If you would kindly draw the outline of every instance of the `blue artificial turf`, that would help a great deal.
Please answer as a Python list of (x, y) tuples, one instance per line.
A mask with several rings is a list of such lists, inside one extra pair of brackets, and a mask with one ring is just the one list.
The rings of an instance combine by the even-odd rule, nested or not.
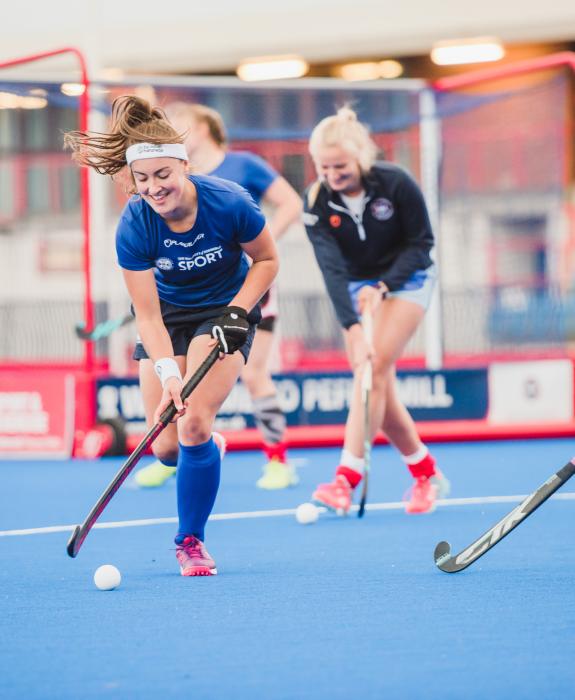
[[(345, 698), (568, 698), (575, 687), (575, 665), (571, 662), (575, 625), (573, 524), (575, 500), (551, 500), (475, 565), (457, 575), (442, 574), (432, 563), (436, 541), (449, 538), (455, 551), (470, 543), (513, 507), (513, 503), (442, 507), (430, 516), (408, 516), (399, 510), (368, 512), (364, 519), (323, 516), (314, 526), (299, 526), (291, 516), (210, 522), (206, 544), (218, 563), (219, 577), (188, 579), (179, 576), (172, 543), (175, 524), (93, 530), (75, 561), (64, 553), (69, 532), (0, 538), (0, 698), (133, 698), (311, 698), (315, 700)], [(95, 462), (0, 462), (1, 497), (0, 531), (80, 522), (120, 465), (121, 459)], [(572, 440), (437, 445), (432, 448), (453, 484), (453, 497), (528, 494), (571, 457)], [(216, 513), (290, 508), (307, 499), (316, 483), (331, 476), (337, 450), (293, 450), (293, 457), (301, 461), (299, 487), (271, 494), (254, 488), (262, 457), (254, 452), (226, 456)], [(174, 516), (176, 487), (171, 482), (158, 491), (122, 488), (102, 518), (107, 521)], [(389, 447), (374, 450), (370, 501), (398, 501), (409, 482), (405, 469)], [(119, 590), (98, 592), (92, 581), (93, 571), (103, 563), (114, 563), (124, 575)]]

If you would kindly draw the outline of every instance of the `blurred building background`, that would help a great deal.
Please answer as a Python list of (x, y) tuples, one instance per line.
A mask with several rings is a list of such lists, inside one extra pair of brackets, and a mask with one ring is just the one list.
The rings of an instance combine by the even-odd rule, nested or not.
[[(530, 8), (517, 1), (473, 3), (445, 1), (432, 8), (414, 0), (390, 7), (385, 3), (293, 0), (284, 10), (258, 0), (240, 4), (225, 0), (213, 8), (195, 3), (165, 7), (143, 0), (133, 7), (111, 2), (75, 4), (61, 0), (31, 12), (26, 6), (14, 6), (0, 27), (0, 161), (0, 359), (4, 361), (82, 362), (87, 348), (72, 332), (75, 323), (86, 321), (86, 288), (94, 315), (90, 323), (121, 315), (128, 304), (113, 253), (114, 226), (126, 196), (103, 178), (89, 176), (89, 210), (79, 172), (62, 149), (62, 133), (79, 125), (89, 97), (88, 117), (93, 128), (103, 128), (114, 96), (132, 91), (164, 106), (174, 99), (201, 102), (219, 109), (228, 125), (231, 148), (251, 150), (265, 157), (301, 193), (315, 177), (306, 142), (313, 125), (344, 103), (351, 103), (369, 126), (384, 156), (408, 168), (423, 185), (436, 227), (441, 280), (437, 309), (408, 349), (413, 362), (479, 362), (502, 355), (568, 353), (575, 330), (572, 296), (575, 242), (573, 183), (573, 67), (568, 58), (575, 47), (575, 8), (565, 1)], [(281, 274), (282, 340), (276, 365), (281, 368), (344, 366), (340, 335), (302, 226), (296, 226), (281, 242), (283, 262)], [(133, 329), (129, 326), (96, 345), (94, 363), (118, 373), (128, 372)], [(277, 58), (291, 58), (292, 80), (241, 81), (235, 73), (247, 63), (258, 63), (266, 76)], [(79, 51), (7, 66), (7, 60), (69, 46)], [(549, 67), (544, 60), (561, 52), (567, 59)], [(527, 61), (531, 67), (511, 75), (506, 70)], [(451, 49), (451, 57), (437, 57), (439, 49)], [(78, 56), (86, 59), (84, 75), (79, 69)], [(476, 70), (486, 77), (475, 84)], [(86, 246), (92, 259), (86, 269)]]

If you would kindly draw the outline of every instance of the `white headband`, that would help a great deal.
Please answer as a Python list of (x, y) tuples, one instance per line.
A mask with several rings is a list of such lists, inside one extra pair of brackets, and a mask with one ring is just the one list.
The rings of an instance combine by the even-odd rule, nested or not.
[(126, 160), (129, 167), (134, 161), (142, 159), (165, 157), (174, 158), (182, 160), (188, 160), (188, 156), (184, 144), (174, 143), (168, 144), (137, 143), (127, 148), (126, 153)]

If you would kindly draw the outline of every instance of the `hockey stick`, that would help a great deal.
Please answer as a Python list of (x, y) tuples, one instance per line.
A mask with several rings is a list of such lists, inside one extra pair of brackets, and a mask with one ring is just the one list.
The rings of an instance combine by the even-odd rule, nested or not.
[(507, 515), (468, 547), (455, 556), (451, 556), (451, 548), (449, 542), (443, 541), (436, 546), (434, 554), (435, 564), (443, 571), (449, 573), (456, 573), (466, 568), (491, 549), (540, 506), (556, 491), (575, 474), (575, 457), (530, 495)]
[[(362, 518), (364, 514), (367, 497), (372, 445), (370, 430), (370, 414), (369, 410), (372, 385), (372, 363), (370, 358), (366, 363), (363, 370), (361, 387), (364, 419), (364, 468), (362, 489), (358, 512), (358, 518)], [(364, 312), (362, 315), (362, 324), (365, 341), (371, 346), (373, 334), (373, 318), (370, 312)]]
[(95, 326), (90, 331), (86, 330), (83, 323), (77, 323), (75, 326), (75, 333), (79, 339), (89, 341), (96, 341), (107, 337), (117, 329), (126, 325), (134, 320), (134, 316), (131, 314), (127, 314), (119, 318), (112, 319), (99, 323)]
[[(67, 552), (70, 557), (76, 557), (87, 535), (117, 491), (133, 469), (145, 451), (175, 416), (177, 412), (174, 404), (172, 401), (161, 415), (158, 421), (147, 433), (117, 473), (88, 515), (81, 526), (76, 526), (67, 545)], [(219, 345), (216, 345), (199, 367), (182, 388), (181, 395), (183, 401), (190, 395), (217, 360), (221, 351)]]

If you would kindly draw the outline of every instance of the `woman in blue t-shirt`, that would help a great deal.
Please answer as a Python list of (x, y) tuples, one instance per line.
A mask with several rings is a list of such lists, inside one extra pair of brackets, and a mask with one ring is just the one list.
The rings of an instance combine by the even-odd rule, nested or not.
[[(139, 362), (140, 383), (148, 424), (155, 423), (172, 400), (179, 412), (177, 423), (169, 425), (152, 444), (155, 455), (164, 462), (177, 466), (177, 492), (179, 522), (176, 553), (183, 576), (216, 574), (216, 565), (204, 546), (204, 528), (218, 492), (221, 454), (212, 436), (212, 425), (219, 408), (234, 386), (247, 358), (260, 315), (258, 303), (277, 275), (278, 261), (274, 242), (259, 208), (239, 186), (215, 178), (187, 175), (187, 154), (181, 138), (161, 111), (140, 98), (128, 95), (114, 100), (110, 133), (104, 134), (74, 131), (66, 134), (65, 141), (79, 165), (91, 167), (101, 174), (115, 175), (128, 166), (134, 195), (123, 210), (116, 237), (117, 256), (133, 306), (140, 340), (133, 355)], [(180, 395), (183, 384), (218, 342), (222, 350), (222, 360), (212, 368), (184, 405)], [(246, 255), (254, 262), (250, 267)]]
[[(173, 126), (186, 137), (185, 144), (192, 172), (214, 176), (237, 183), (247, 190), (258, 205), (262, 202), (271, 209), (269, 227), (276, 241), (286, 233), (289, 227), (301, 218), (302, 208), (301, 198), (291, 185), (262, 158), (247, 151), (229, 151), (225, 126), (221, 115), (215, 110), (202, 104), (177, 102), (167, 106), (166, 112)], [(273, 286), (261, 301), (262, 320), (258, 323), (249, 361), (242, 372), (241, 378), (250, 395), (255, 423), (263, 439), (262, 449), (268, 458), (256, 483), (259, 488), (270, 490), (283, 489), (294, 485), (299, 481), (294, 466), (289, 462), (285, 436), (286, 430), (286, 419), (279, 402), (277, 391), (270, 372), (269, 363), (274, 341), (273, 333), (278, 315), (277, 289)], [(159, 487), (174, 474), (174, 469), (157, 461), (139, 470), (135, 477), (136, 483), (144, 487)]]

